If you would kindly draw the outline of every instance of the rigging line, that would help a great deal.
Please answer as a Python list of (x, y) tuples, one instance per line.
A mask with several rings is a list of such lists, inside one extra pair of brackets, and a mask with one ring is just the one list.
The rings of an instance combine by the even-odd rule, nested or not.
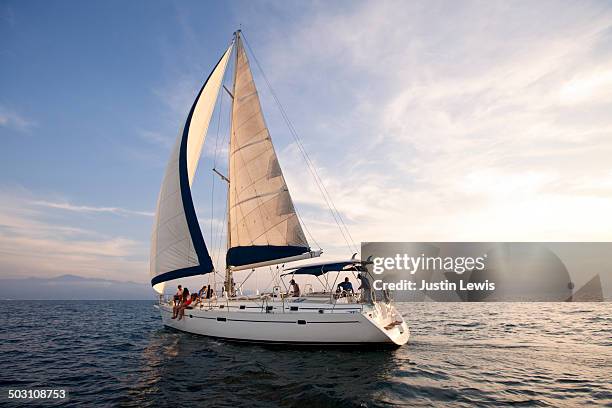
[[(224, 204), (223, 210), (224, 216), (223, 223), (218, 227), (218, 231), (217, 232), (219, 235), (219, 246), (217, 249), (220, 254), (221, 251), (221, 244), (223, 231), (225, 231), (227, 226), (227, 218), (228, 214), (227, 213), (228, 209), (227, 204), (228, 206), (227, 199), (223, 200)], [(228, 135), (225, 135), (224, 134), (221, 145), (225, 145)], [(227, 188), (229, 189), (229, 184), (225, 183), (227, 184)], [(232, 129), (228, 130), (228, 134), (231, 130)]]
[(331, 198), (331, 196), (323, 183), (313, 163), (305, 149), (297, 133), (284, 109), (266, 76), (258, 60), (246, 38), (243, 33), (243, 37), (247, 46), (267, 85), (274, 99), (278, 106), (282, 116), (286, 123), (299, 149), (302, 154), (317, 185), (335, 221), (338, 226), (349, 249), (353, 252), (349, 239), (356, 250), (358, 249), (340, 213)]
[[(316, 171), (316, 168), (306, 152), (305, 148), (301, 145), (300, 149), (303, 155), (310, 164), (311, 173), (315, 179), (325, 201), (334, 219), (345, 239), (349, 252), (353, 253), (353, 248), (357, 248), (353, 239), (339, 211), (336, 207), (322, 180)], [(301, 144), (301, 141), (297, 142)], [(347, 236), (344, 236), (345, 232)]]
[[(217, 248), (216, 261), (219, 264), (222, 251), (223, 232), (226, 231), (226, 243), (223, 247), (228, 248), (230, 240), (230, 236), (231, 232), (228, 226), (229, 210), (229, 200), (227, 196), (231, 193), (229, 180), (226, 186), (226, 199), (223, 200), (224, 204), (223, 211), (223, 221), (218, 230), (218, 241), (219, 243)], [(224, 132), (220, 145), (225, 146), (230, 144), (233, 130), (232, 126), (232, 122), (234, 103), (234, 96), (232, 93), (228, 114), (229, 118), (227, 132)], [(227, 162), (227, 177), (230, 177), (231, 170), (229, 161)], [(237, 59), (236, 53), (232, 52), (231, 58)], [(234, 71), (233, 80), (235, 83), (235, 77), (236, 73)], [(215, 168), (216, 166), (217, 155), (215, 155)], [(235, 93), (234, 86), (231, 91)], [(229, 145), (228, 147), (228, 155), (229, 153)], [(228, 268), (226, 264), (224, 268)]]
[[(223, 214), (224, 214), (223, 222), (216, 229), (216, 234), (218, 234), (218, 239), (212, 238), (213, 242), (218, 241), (218, 245), (214, 248), (214, 252), (216, 252), (215, 259), (216, 265), (219, 265), (222, 247), (222, 240), (223, 232), (226, 228), (227, 212), (227, 200), (223, 200), (224, 202)], [(219, 139), (218, 134), (220, 130), (219, 127), (217, 131), (217, 136), (216, 140), (215, 147), (214, 161), (213, 168), (216, 168), (216, 166), (219, 155), (218, 156), (219, 147), (224, 145), (230, 131), (228, 128), (228, 132), (223, 134), (221, 144), (219, 144)], [(219, 112), (219, 116), (221, 119), (221, 109)], [(221, 104), (223, 100), (222, 98)], [(216, 176), (214, 179), (216, 180)], [(220, 128), (220, 121), (219, 126)]]
[(215, 151), (213, 163), (213, 167), (217, 168), (216, 167), (217, 159), (218, 155), (219, 137), (220, 128), (221, 120), (221, 116), (223, 104), (223, 93), (221, 93), (219, 104), (218, 119), (216, 135), (215, 144)]
[[(221, 121), (221, 116), (223, 105), (223, 92), (219, 99), (219, 104), (217, 126), (215, 141), (215, 148), (213, 164), (213, 168), (216, 168), (219, 136)], [(211, 208), (210, 231), (210, 236), (214, 243), (213, 233), (214, 213), (214, 196), (215, 190), (216, 178), (214, 174), (212, 174), (212, 180), (211, 203)]]
[[(316, 167), (307, 153), (293, 126), (286, 115), (284, 113), (284, 117), (290, 127), (290, 129), (300, 152), (304, 158), (324, 200), (338, 227), (350, 251), (353, 252), (353, 247), (356, 247), (348, 228), (344, 222), (331, 197), (316, 169)], [(353, 246), (349, 243), (349, 239)]]
[[(223, 232), (226, 231), (226, 240), (229, 241), (229, 236), (230, 232), (228, 226), (227, 220), (229, 215), (228, 206), (228, 200), (224, 200), (223, 209), (223, 221), (219, 227), (218, 232), (218, 244), (217, 248), (216, 260), (217, 264), (219, 264), (222, 251)], [(227, 265), (224, 266), (227, 268)], [(227, 188), (229, 189), (229, 185)], [(227, 245), (224, 246), (227, 247)]]
[[(273, 93), (279, 107), (279, 110), (283, 110), (283, 116), (287, 123), (299, 149), (308, 165), (311, 173), (316, 182), (319, 189), (331, 212), (337, 214), (338, 218), (344, 227), (346, 233), (354, 247), (356, 246), (350, 233), (339, 211), (336, 207), (331, 196), (324, 183), (317, 171), (313, 161), (310, 158), (296, 130), (285, 111), (266, 78), (267, 83), (269, 84), (270, 88)], [(347, 243), (349, 249), (352, 247)], [(338, 225), (339, 228), (342, 232), (342, 228)], [(338, 224), (338, 220), (334, 221)]]
[[(222, 240), (223, 232), (226, 228), (227, 212), (227, 201), (226, 201), (224, 209), (224, 216), (223, 221), (219, 229), (218, 236), (219, 234), (218, 241), (218, 245), (216, 248), (216, 256), (215, 260), (217, 265), (219, 265), (222, 245), (221, 246)], [(231, 233), (228, 230), (227, 234)]]
[(241, 291), (244, 285), (251, 276), (255, 271), (255, 269), (254, 267), (251, 271), (238, 287), (237, 289)]
[(306, 232), (312, 241), (319, 250), (322, 250), (322, 248), (312, 234), (301, 216), (299, 211), (298, 211), (297, 207), (294, 206), (295, 211), (296, 215), (306, 231)]
[[(271, 266), (269, 266), (270, 272), (272, 272), (272, 278), (268, 284), (269, 285), (264, 288), (267, 289), (271, 287), (277, 277), (277, 276), (280, 272), (277, 270), (275, 274)], [(273, 290), (273, 287), (272, 288)]]

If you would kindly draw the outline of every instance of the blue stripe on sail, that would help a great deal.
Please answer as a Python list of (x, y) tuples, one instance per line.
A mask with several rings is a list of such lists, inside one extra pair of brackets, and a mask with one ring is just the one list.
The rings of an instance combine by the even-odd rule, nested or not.
[(230, 248), (227, 253), (226, 260), (227, 265), (234, 266), (239, 266), (268, 261), (300, 255), (310, 251), (310, 247), (294, 246), (279, 246), (266, 245), (262, 246), (243, 246)]
[(166, 281), (194, 275), (210, 273), (215, 269), (203, 238), (193, 203), (189, 182), (187, 159), (187, 150), (189, 130), (191, 122), (195, 109), (203, 91), (212, 75), (223, 59), (226, 53), (224, 53), (219, 60), (211, 72), (201, 88), (191, 108), (184, 127), (181, 142), (179, 156), (179, 181), (183, 206), (187, 223), (196, 254), (197, 254), (199, 265), (194, 266), (171, 271), (155, 276), (151, 281), (152, 286)]
[(199, 265), (197, 266), (189, 267), (171, 271), (158, 275), (151, 280), (151, 285), (154, 286), (159, 283), (190, 276), (206, 273), (207, 272), (201, 272), (201, 266)]

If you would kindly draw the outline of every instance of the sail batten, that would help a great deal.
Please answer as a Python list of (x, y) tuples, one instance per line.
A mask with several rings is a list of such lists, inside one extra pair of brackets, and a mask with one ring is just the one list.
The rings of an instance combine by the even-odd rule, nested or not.
[(159, 194), (152, 236), (150, 267), (151, 282), (156, 291), (162, 292), (165, 281), (193, 275), (208, 273), (214, 270), (213, 263), (203, 238), (196, 214), (191, 193), (191, 186), (193, 182), (206, 135), (232, 49), (233, 43), (222, 56), (200, 90), (192, 106), (185, 123), (177, 138), (168, 162)]
[(227, 266), (232, 268), (245, 265), (256, 264), (299, 256), (311, 251), (299, 221), (270, 136), (262, 111), (258, 94), (249, 65), (248, 59), (239, 33), (236, 35), (236, 63), (234, 81), (229, 159), (229, 247), (226, 259)]

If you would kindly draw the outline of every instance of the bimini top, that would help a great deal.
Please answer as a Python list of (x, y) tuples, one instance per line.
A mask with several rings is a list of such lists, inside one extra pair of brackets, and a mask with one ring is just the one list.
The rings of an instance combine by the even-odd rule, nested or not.
[(332, 272), (337, 271), (337, 272), (346, 271), (367, 271), (365, 266), (371, 262), (354, 259), (344, 261), (338, 261), (310, 264), (288, 269), (288, 272), (280, 276), (292, 275), (297, 274), (295, 275), (304, 274), (318, 276), (322, 275), (328, 272)]

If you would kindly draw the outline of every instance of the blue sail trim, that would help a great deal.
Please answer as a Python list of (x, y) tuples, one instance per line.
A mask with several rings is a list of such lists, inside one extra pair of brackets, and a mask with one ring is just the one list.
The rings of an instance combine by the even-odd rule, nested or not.
[(226, 260), (227, 265), (236, 267), (239, 266), (285, 258), (300, 255), (310, 251), (310, 247), (296, 246), (281, 246), (264, 245), (260, 246), (242, 246), (230, 248), (227, 253)]
[(214, 269), (213, 263), (206, 246), (203, 237), (196, 214), (192, 198), (189, 182), (187, 159), (187, 150), (189, 130), (191, 122), (195, 109), (203, 91), (212, 75), (225, 55), (225, 53), (223, 53), (201, 88), (191, 108), (184, 127), (181, 142), (179, 156), (179, 181), (183, 206), (187, 223), (196, 254), (198, 258), (199, 265), (194, 266), (171, 271), (158, 275), (151, 280), (152, 286), (170, 280), (201, 274), (211, 273)]
[(196, 266), (190, 267), (171, 271), (161, 274), (155, 277), (151, 280), (151, 285), (154, 286), (159, 283), (181, 278), (186, 277), (202, 274), (209, 273), (207, 272), (203, 272), (200, 265)]

